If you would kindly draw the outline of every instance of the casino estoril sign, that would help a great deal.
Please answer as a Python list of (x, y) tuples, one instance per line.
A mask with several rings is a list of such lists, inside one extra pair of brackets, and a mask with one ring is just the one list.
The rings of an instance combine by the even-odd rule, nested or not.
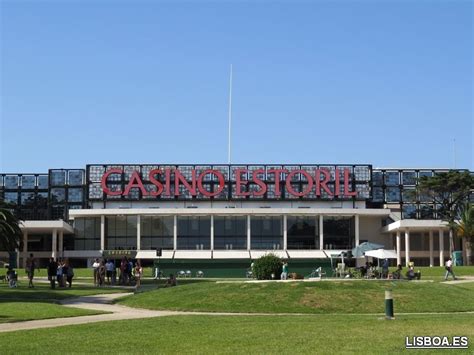
[[(231, 167), (231, 176), (236, 176), (232, 182), (233, 188), (231, 198), (259, 197), (264, 196), (268, 189), (268, 183), (261, 177), (266, 175), (272, 186), (275, 196), (280, 196), (283, 186), (290, 195), (297, 197), (304, 197), (310, 194), (319, 198), (324, 190), (325, 195), (332, 197), (347, 198), (354, 198), (358, 192), (352, 190), (351, 170), (347, 168), (340, 169), (335, 168), (333, 176), (328, 169), (322, 168), (313, 169), (309, 171), (302, 169), (292, 170), (282, 169), (258, 169), (252, 170), (236, 167)], [(100, 184), (103, 191), (107, 196), (128, 196), (133, 189), (138, 189), (143, 196), (156, 197), (162, 195), (180, 197), (185, 189), (193, 198), (199, 194), (211, 198), (221, 194), (229, 182), (221, 171), (213, 169), (196, 169), (186, 170), (186, 174), (182, 173), (179, 168), (151, 169), (146, 176), (142, 176), (139, 171), (127, 172), (130, 177), (119, 189), (113, 182), (119, 177), (124, 175), (124, 170), (120, 168), (111, 168), (103, 174)], [(301, 190), (293, 185), (295, 176), (301, 177), (302, 185)], [(153, 189), (147, 189), (144, 185), (153, 185)], [(253, 185), (252, 191), (248, 190), (248, 185)], [(213, 181), (212, 188), (209, 179)], [(114, 188), (110, 188), (113, 183)]]

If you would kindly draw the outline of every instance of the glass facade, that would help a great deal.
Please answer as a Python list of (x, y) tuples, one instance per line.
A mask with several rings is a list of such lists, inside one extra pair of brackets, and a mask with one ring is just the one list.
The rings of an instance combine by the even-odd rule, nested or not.
[(141, 232), (141, 237), (140, 241), (141, 245), (141, 249), (147, 250), (158, 249), (158, 248), (172, 250), (174, 246), (173, 243), (174, 216), (140, 216)]
[(124, 250), (132, 250), (137, 248), (137, 216), (105, 216), (105, 229), (106, 233), (105, 238), (105, 250), (111, 250), (121, 249)]
[(259, 250), (272, 250), (283, 249), (283, 216), (251, 216), (251, 249)]
[(247, 216), (214, 216), (214, 249), (219, 250), (247, 249)]
[(354, 246), (355, 231), (354, 224), (354, 217), (336, 217), (324, 216), (323, 222), (324, 244), (324, 249), (352, 249)]
[(34, 252), (38, 252), (45, 251), (50, 252), (52, 249), (52, 238), (51, 234), (29, 234), (28, 237), (28, 246), (27, 244), (28, 251)]
[(74, 222), (75, 233), (74, 242), (74, 250), (100, 250), (100, 230), (101, 220), (99, 216), (94, 218), (76, 218)]
[(211, 220), (210, 216), (178, 216), (177, 235), (177, 248), (181, 250), (210, 250), (210, 230)]
[(287, 216), (287, 249), (319, 249), (319, 220), (318, 216), (302, 217)]

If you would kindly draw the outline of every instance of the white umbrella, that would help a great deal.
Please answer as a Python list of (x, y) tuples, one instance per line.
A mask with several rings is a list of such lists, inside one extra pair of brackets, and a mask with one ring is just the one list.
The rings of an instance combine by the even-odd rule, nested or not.
[(365, 252), (365, 256), (376, 257), (374, 258), (383, 259), (395, 259), (397, 258), (397, 254), (395, 251), (395, 250), (375, 249), (377, 250), (372, 250)]

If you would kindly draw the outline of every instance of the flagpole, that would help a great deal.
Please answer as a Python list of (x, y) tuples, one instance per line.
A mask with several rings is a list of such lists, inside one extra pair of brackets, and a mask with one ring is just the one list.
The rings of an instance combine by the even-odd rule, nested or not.
[(232, 63), (230, 66), (230, 73), (229, 94), (229, 100), (228, 121), (228, 163), (230, 166), (231, 162), (231, 134), (232, 114), (232, 71), (233, 73), (232, 67)]

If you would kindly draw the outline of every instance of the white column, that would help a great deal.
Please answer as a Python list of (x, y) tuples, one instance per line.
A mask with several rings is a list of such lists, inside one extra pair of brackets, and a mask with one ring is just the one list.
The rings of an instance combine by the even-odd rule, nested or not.
[(440, 266), (444, 266), (444, 232), (441, 228), (439, 231), (439, 260)]
[(210, 218), (210, 248), (212, 252), (214, 249), (214, 215), (211, 215)]
[(105, 250), (105, 216), (103, 215), (101, 215), (101, 221), (100, 238), (100, 246), (101, 250)]
[(63, 257), (63, 248), (64, 250), (63, 243), (64, 234), (63, 230), (60, 230), (59, 233), (59, 246), (58, 255), (61, 257)]
[(287, 215), (284, 215), (283, 218), (283, 250), (287, 251)]
[(399, 229), (396, 233), (396, 243), (397, 261), (397, 266), (400, 265), (401, 265), (401, 235)]
[(323, 214), (319, 215), (319, 232), (320, 246), (320, 250), (323, 250), (324, 248), (324, 241), (323, 224)]
[(357, 246), (361, 243), (359, 242), (360, 240), (359, 223), (359, 214), (355, 215), (355, 246)]
[(55, 260), (57, 257), (57, 229), (53, 229), (52, 234), (52, 255), (51, 255)]
[(136, 235), (137, 243), (137, 250), (141, 250), (141, 216), (139, 215), (137, 215), (137, 237)]
[(410, 261), (410, 237), (409, 230), (407, 229), (405, 229), (405, 257), (406, 265), (407, 267)]
[(174, 250), (177, 250), (177, 233), (178, 235), (177, 226), (177, 215), (174, 215), (173, 235), (173, 240)]
[(247, 217), (247, 250), (251, 250), (251, 217), (249, 214)]
[(430, 263), (430, 267), (432, 267), (434, 266), (434, 262), (433, 241), (433, 232), (431, 229), (429, 232), (429, 247)]
[(26, 268), (26, 260), (28, 256), (28, 244), (27, 246), (28, 238), (28, 234), (26, 230), (26, 228), (23, 232), (23, 268)]

